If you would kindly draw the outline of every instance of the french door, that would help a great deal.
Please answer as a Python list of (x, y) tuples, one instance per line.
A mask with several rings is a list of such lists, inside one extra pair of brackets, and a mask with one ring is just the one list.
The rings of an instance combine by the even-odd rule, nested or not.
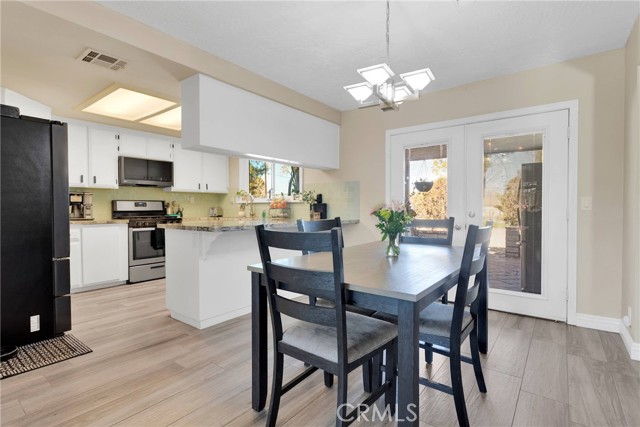
[[(430, 130), (391, 134), (389, 148), (389, 195), (391, 200), (409, 202), (420, 218), (455, 218), (453, 245), (463, 245), (468, 225), (494, 224), (489, 251), (489, 307), (498, 310), (558, 320), (566, 320), (568, 248), (567, 206), (568, 196), (568, 110), (557, 111)], [(422, 180), (432, 183), (428, 191), (420, 191)]]

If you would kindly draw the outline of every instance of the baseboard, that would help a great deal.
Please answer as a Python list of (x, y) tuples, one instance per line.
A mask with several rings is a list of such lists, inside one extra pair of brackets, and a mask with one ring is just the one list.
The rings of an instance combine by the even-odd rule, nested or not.
[(620, 319), (584, 314), (580, 313), (576, 313), (575, 318), (575, 324), (576, 326), (610, 332), (614, 332), (619, 333), (620, 329), (621, 320)]
[(640, 343), (634, 342), (628, 330), (624, 325), (621, 319), (590, 315), (580, 313), (576, 313), (575, 318), (575, 325), (581, 327), (599, 330), (603, 331), (619, 333), (632, 360), (640, 360)]
[(640, 361), (640, 343), (634, 342), (628, 330), (624, 325), (622, 321), (620, 321), (619, 326), (619, 332), (630, 356), (632, 360)]

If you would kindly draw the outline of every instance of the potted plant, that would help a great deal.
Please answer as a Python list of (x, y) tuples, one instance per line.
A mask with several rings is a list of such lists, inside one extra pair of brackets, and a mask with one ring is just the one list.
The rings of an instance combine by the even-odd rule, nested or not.
[(426, 192), (430, 191), (433, 186), (433, 181), (427, 181), (423, 179), (420, 179), (414, 182), (414, 186), (418, 192)]
[(246, 205), (251, 203), (253, 199), (253, 197), (247, 191), (243, 190), (240, 190), (236, 192), (236, 201), (239, 205), (239, 209), (238, 216), (240, 217), (244, 217), (245, 213)]
[(315, 191), (305, 191), (301, 193), (301, 198), (303, 202), (309, 204), (310, 214), (310, 219), (312, 219), (313, 221), (314, 215), (313, 208), (313, 204), (316, 203), (317, 197), (315, 193)]

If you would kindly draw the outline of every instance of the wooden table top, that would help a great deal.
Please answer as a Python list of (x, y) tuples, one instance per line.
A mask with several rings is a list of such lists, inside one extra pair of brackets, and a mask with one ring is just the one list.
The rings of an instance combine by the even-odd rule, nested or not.
[[(348, 290), (415, 302), (419, 301), (436, 288), (456, 277), (459, 272), (463, 249), (459, 247), (412, 244), (400, 244), (400, 257), (388, 258), (386, 254), (387, 241), (368, 243), (344, 248), (343, 256), (345, 272), (345, 285)], [(273, 261), (279, 264), (313, 270), (330, 270), (332, 266), (331, 253), (316, 253), (311, 255), (292, 257)], [(250, 272), (262, 273), (262, 264), (254, 264), (247, 267)]]

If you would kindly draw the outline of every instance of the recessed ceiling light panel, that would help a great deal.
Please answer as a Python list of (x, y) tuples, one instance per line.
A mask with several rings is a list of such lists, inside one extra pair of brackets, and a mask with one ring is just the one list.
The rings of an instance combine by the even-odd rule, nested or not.
[(149, 95), (123, 88), (118, 88), (86, 107), (81, 111), (131, 121), (136, 121), (167, 109), (178, 104), (175, 102)]
[(166, 128), (178, 131), (182, 130), (181, 129), (181, 107), (177, 107), (170, 110), (160, 114), (153, 116), (141, 121), (140, 123)]

